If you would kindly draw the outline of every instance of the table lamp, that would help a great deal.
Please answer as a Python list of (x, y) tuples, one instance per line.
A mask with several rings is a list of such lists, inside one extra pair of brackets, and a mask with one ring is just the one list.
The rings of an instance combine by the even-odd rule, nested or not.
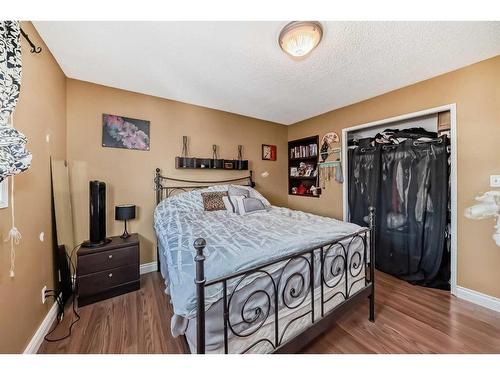
[(124, 233), (120, 236), (122, 239), (126, 239), (131, 236), (130, 235), (127, 230), (127, 220), (134, 219), (136, 216), (136, 206), (132, 204), (123, 204), (125, 205), (121, 205), (115, 206), (115, 220), (122, 220), (125, 222)]

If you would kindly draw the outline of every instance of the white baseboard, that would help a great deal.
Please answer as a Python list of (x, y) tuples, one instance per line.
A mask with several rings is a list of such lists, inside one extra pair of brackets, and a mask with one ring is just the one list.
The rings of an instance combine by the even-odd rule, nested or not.
[(23, 354), (36, 354), (43, 341), (46, 334), (47, 334), (53, 323), (56, 320), (58, 311), (58, 305), (55, 301), (47, 314), (23, 352)]
[(154, 262), (146, 263), (140, 265), (140, 273), (141, 275), (144, 274), (157, 271), (157, 263), (155, 260)]
[[(54, 303), (50, 309), (47, 314), (23, 352), (25, 354), (36, 354), (43, 341), (45, 336), (49, 330), (53, 323), (57, 317), (58, 308), (58, 304)], [(157, 271), (157, 261), (153, 262), (147, 263), (140, 265), (140, 275), (144, 274)]]
[(469, 289), (457, 285), (456, 290), (456, 295), (457, 297), (479, 305), (490, 309), (496, 311), (500, 312), (500, 299), (495, 297), (491, 296)]

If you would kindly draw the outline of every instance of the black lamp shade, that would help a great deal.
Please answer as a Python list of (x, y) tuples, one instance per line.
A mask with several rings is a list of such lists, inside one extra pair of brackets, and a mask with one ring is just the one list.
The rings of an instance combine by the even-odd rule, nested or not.
[(121, 205), (115, 206), (115, 220), (127, 220), (134, 219), (136, 216), (136, 206), (131, 204), (127, 204), (125, 205)]

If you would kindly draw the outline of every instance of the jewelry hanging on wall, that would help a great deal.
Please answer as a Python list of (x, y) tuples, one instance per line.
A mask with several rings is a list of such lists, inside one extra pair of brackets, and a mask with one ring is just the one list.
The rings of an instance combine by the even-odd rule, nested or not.
[(324, 189), (326, 188), (326, 183), (330, 181), (335, 172), (334, 173), (335, 168), (334, 166), (326, 165), (320, 167), (320, 176), (321, 188)]
[[(319, 174), (320, 183), (322, 188), (325, 189), (326, 183), (334, 179), (341, 184), (343, 180), (341, 162), (341, 148), (334, 148), (334, 144), (339, 142), (340, 138), (336, 132), (327, 132), (322, 138), (321, 142), (320, 155), (322, 160), (319, 164), (320, 169)], [(329, 159), (330, 155), (334, 155), (333, 160)]]

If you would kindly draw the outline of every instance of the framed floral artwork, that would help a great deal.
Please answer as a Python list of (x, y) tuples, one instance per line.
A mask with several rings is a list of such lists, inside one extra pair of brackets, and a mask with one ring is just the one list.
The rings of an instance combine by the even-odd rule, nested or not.
[(150, 121), (136, 119), (114, 115), (107, 114), (103, 114), (102, 147), (122, 148), (134, 150), (150, 151)]

